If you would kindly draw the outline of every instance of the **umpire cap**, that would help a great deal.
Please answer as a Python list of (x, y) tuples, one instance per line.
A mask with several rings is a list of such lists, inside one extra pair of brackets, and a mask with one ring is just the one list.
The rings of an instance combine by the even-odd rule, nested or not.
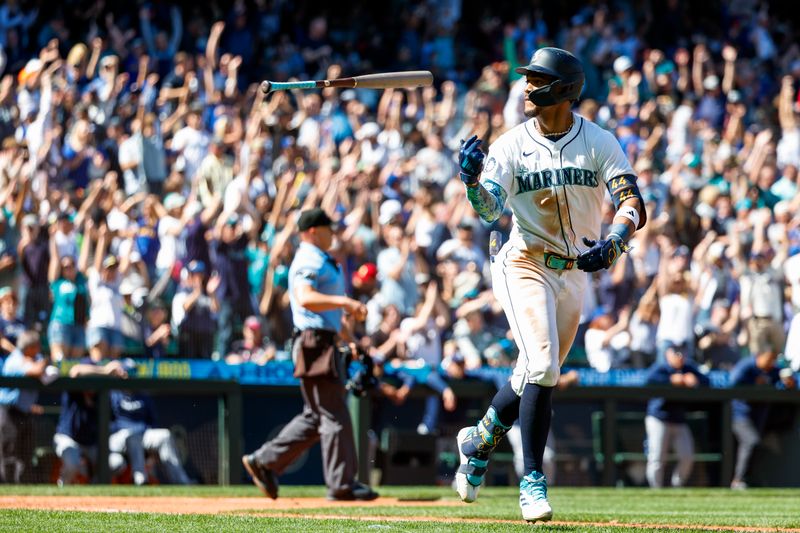
[(302, 233), (313, 227), (327, 226), (331, 226), (333, 222), (326, 212), (320, 208), (313, 208), (301, 212), (298, 221), (298, 228)]
[(515, 72), (525, 75), (532, 74), (541, 74), (553, 78), (552, 82), (531, 92), (528, 97), (536, 106), (552, 106), (567, 100), (572, 101), (578, 99), (582, 91), (585, 79), (585, 75), (581, 61), (567, 50), (551, 47), (543, 47), (536, 51), (531, 58), (529, 65), (516, 68)]

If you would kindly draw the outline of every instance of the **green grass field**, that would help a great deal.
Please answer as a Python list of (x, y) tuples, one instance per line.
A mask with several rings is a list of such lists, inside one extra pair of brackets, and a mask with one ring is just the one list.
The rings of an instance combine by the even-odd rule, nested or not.
[[(365, 506), (283, 510), (280, 517), (256, 516), (265, 512), (259, 493), (253, 487), (194, 487), (186, 488), (160, 487), (148, 488), (95, 486), (60, 489), (54, 487), (1, 485), (0, 497), (27, 496), (80, 496), (90, 499), (97, 496), (220, 497), (253, 497), (253, 511), (239, 511), (216, 515), (160, 514), (118, 512), (100, 513), (63, 511), (0, 510), (0, 531), (45, 531), (49, 532), (100, 531), (130, 532), (137, 531), (218, 531), (323, 532), (334, 531), (439, 532), (528, 531), (531, 526), (521, 521), (517, 501), (517, 491), (513, 488), (484, 488), (477, 503), (442, 507), (441, 503), (455, 503), (454, 493), (450, 489), (425, 487), (380, 488), (382, 496), (416, 500), (436, 499), (436, 505), (381, 506), (379, 501)], [(800, 489), (758, 489), (741, 492), (719, 489), (649, 490), (643, 489), (569, 488), (553, 487), (550, 493), (556, 521), (568, 524), (546, 526), (547, 531), (621, 532), (634, 530), (629, 524), (640, 524), (635, 530), (656, 530), (658, 525), (680, 527), (681, 531), (707, 531), (710, 525), (729, 530), (745, 527), (776, 530), (800, 528)], [(317, 487), (281, 487), (281, 497), (323, 497), (324, 489)], [(481, 522), (446, 522), (455, 519), (481, 519)], [(422, 517), (438, 518), (440, 521), (422, 521)]]

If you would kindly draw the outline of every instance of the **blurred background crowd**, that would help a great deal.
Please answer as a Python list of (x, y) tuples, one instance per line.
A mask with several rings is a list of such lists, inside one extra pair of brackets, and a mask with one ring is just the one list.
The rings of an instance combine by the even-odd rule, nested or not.
[[(667, 345), (683, 345), (705, 369), (729, 369), (744, 356), (771, 351), (800, 366), (800, 203), (798, 172), (800, 161), (800, 37), (783, 7), (752, 1), (624, 1), (494, 6), (467, 0), (365, 3), (350, 10), (316, 11), (310, 2), (260, 0), (225, 3), (64, 1), (57, 3), (9, 0), (0, 8), (0, 318), (2, 354), (12, 352), (21, 331), (38, 330), (52, 359), (119, 356), (208, 358), (263, 363), (283, 356), (292, 330), (286, 275), (297, 244), (296, 215), (304, 207), (320, 205), (338, 222), (334, 255), (345, 272), (349, 292), (369, 305), (369, 317), (361, 333), (362, 347), (382, 362), (422, 361), (455, 379), (478, 368), (510, 366), (516, 355), (508, 324), (488, 285), (488, 232), (510, 232), (510, 212), (488, 227), (469, 208), (454, 160), (461, 140), (475, 133), (488, 144), (522, 121), (523, 80), (513, 72), (538, 46), (553, 45), (569, 49), (583, 60), (588, 82), (576, 111), (615, 133), (634, 166), (649, 214), (647, 226), (634, 237), (631, 254), (592, 278), (575, 347), (566, 364), (597, 368), (644, 368), (662, 358)], [(260, 94), (258, 81), (332, 78), (390, 69), (431, 69), (436, 86), (419, 90), (334, 90)], [(403, 402), (409, 383), (384, 388), (392, 398)], [(456, 406), (451, 390), (439, 384), (447, 409)], [(609, 200), (604, 223), (614, 215)]]

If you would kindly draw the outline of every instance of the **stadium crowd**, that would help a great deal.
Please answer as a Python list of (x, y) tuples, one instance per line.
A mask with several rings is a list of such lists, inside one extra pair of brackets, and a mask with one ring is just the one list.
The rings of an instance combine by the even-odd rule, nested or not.
[[(509, 366), (516, 356), (508, 325), (488, 283), (488, 234), (493, 230), (509, 235), (510, 212), (490, 226), (481, 223), (465, 199), (454, 158), (461, 140), (475, 133), (487, 143), (524, 120), (521, 99), (525, 81), (513, 72), (538, 47), (551, 43), (574, 52), (584, 63), (588, 80), (576, 111), (615, 133), (636, 170), (650, 217), (624, 260), (592, 277), (576, 345), (566, 365), (588, 365), (599, 371), (664, 363), (668, 348), (679, 346), (704, 369), (732, 369), (741, 359), (769, 351), (800, 371), (800, 38), (790, 19), (758, 2), (722, 1), (716, 10), (687, 2), (601, 3), (589, 9), (485, 14), (478, 23), (459, 0), (362, 7), (343, 15), (318, 16), (304, 3), (260, 0), (203, 6), (166, 1), (149, 4), (64, 1), (53, 9), (43, 3), (10, 0), (0, 7), (0, 287), (0, 348), (6, 357), (26, 330), (38, 331), (52, 360), (130, 356), (204, 358), (262, 364), (285, 355), (292, 328), (286, 277), (296, 244), (296, 214), (305, 207), (320, 205), (338, 222), (334, 256), (346, 273), (349, 292), (369, 306), (368, 320), (360, 332), (363, 348), (389, 365), (421, 360), (453, 380), (479, 368)], [(431, 69), (436, 86), (417, 90), (337, 90), (277, 92), (267, 97), (256, 89), (260, 79), (321, 79), (388, 69)], [(400, 374), (400, 383), (381, 385), (388, 398), (403, 403), (415, 381)], [(455, 409), (456, 397), (444, 381), (433, 381), (446, 409)], [(609, 200), (605, 220), (613, 216)]]

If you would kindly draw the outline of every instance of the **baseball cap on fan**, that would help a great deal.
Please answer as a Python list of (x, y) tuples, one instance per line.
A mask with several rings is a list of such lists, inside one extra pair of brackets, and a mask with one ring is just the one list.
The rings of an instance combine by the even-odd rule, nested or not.
[(633, 61), (628, 57), (623, 55), (616, 58), (613, 63), (613, 69), (616, 74), (619, 75), (632, 68), (633, 66)]
[(703, 88), (708, 91), (713, 91), (719, 87), (719, 78), (715, 75), (708, 75), (703, 81)]
[(379, 223), (382, 225), (386, 225), (402, 214), (402, 205), (397, 199), (390, 199), (383, 202), (380, 207), (379, 214)]
[(369, 283), (375, 281), (377, 277), (378, 272), (377, 267), (374, 263), (365, 263), (359, 267), (357, 271), (353, 273), (352, 278), (354, 282), (357, 281), (362, 284)]

